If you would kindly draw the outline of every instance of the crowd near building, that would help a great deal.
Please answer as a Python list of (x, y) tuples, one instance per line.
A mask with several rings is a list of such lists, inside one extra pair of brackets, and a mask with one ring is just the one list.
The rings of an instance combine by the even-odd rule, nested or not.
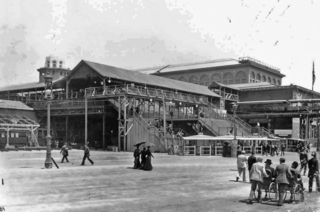
[(50, 56), (45, 58), (45, 64), (37, 70), (39, 74), (39, 78), (36, 82), (0, 87), (0, 148), (16, 148), (38, 146), (45, 146), (47, 131), (48, 104), (47, 89), (45, 82), (49, 75), (52, 79), (52, 97), (49, 102), (51, 122), (50, 134), (59, 149), (66, 141), (75, 148), (84, 146), (86, 140), (90, 146), (105, 150), (134, 151), (134, 144), (138, 141), (147, 141), (155, 144), (153, 151), (160, 152), (166, 152), (169, 148), (192, 144), (181, 137), (201, 134), (215, 136), (237, 135), (255, 138), (264, 136), (297, 139), (307, 139), (315, 143), (319, 131), (318, 122), (320, 93), (297, 85), (282, 85), (282, 80), (285, 75), (281, 73), (279, 69), (252, 58), (223, 59), (194, 63), (170, 65), (133, 70), (129, 70), (89, 61), (82, 60), (72, 69), (65, 68), (65, 60)]

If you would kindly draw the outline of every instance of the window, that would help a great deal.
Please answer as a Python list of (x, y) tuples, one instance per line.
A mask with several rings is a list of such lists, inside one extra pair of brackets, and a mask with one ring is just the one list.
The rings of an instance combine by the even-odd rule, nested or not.
[(216, 82), (221, 83), (221, 78), (219, 74), (214, 74), (212, 77), (212, 82)]
[(200, 77), (200, 85), (208, 86), (209, 84), (210, 79), (209, 78), (207, 75), (204, 75)]
[(52, 75), (56, 74), (55, 73), (55, 71), (52, 71)]
[(63, 68), (62, 67), (63, 62), (61, 60), (59, 63), (59, 68)]
[(230, 73), (226, 73), (223, 77), (223, 83), (226, 84), (233, 84), (234, 82), (233, 75)]
[(60, 72), (60, 76), (63, 76), (63, 72), (61, 70)]
[(189, 79), (190, 84), (191, 83), (198, 84), (198, 78), (194, 76), (191, 76)]
[(266, 82), (267, 80), (266, 81), (266, 76), (263, 75), (262, 78), (262, 82)]
[(240, 71), (236, 74), (235, 78), (237, 78), (235, 80), (236, 84), (246, 83), (247, 81), (246, 76), (247, 78), (246, 73), (242, 72), (244, 71)]
[(50, 61), (47, 61), (47, 67), (50, 67)]
[(56, 68), (56, 62), (57, 61), (53, 60), (53, 68)]
[(5, 136), (5, 132), (1, 132), (1, 137), (4, 138)]

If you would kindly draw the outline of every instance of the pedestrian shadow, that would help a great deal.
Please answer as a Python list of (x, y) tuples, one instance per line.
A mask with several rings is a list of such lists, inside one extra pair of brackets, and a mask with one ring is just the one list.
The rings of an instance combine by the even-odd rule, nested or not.
[(125, 169), (133, 169), (133, 167), (128, 167)]
[(230, 180), (229, 181), (229, 182), (233, 182), (242, 183), (250, 184), (250, 182), (244, 181), (246, 182), (242, 181)]

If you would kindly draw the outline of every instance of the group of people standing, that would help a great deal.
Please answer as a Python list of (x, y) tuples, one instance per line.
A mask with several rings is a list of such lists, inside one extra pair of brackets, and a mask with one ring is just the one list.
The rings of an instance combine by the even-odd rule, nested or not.
[[(150, 171), (153, 169), (151, 162), (151, 157), (154, 158), (154, 157), (151, 152), (150, 147), (151, 146), (147, 146), (148, 149), (146, 151), (146, 149), (144, 146), (141, 152), (138, 145), (135, 146), (137, 147), (133, 154), (134, 160), (134, 165), (133, 169), (139, 169), (143, 170)], [(140, 162), (140, 158), (141, 156), (141, 160)]]
[(278, 156), (280, 152), (280, 156), (284, 156), (285, 154), (286, 144), (282, 143), (278, 148), (278, 145), (277, 144), (269, 143), (263, 143), (262, 146), (262, 155), (264, 155), (268, 156), (269, 153), (271, 157), (272, 156), (278, 155), (276, 156)]
[[(251, 185), (251, 189), (249, 197), (248, 204), (252, 204), (252, 201), (254, 193), (257, 189), (258, 195), (258, 202), (262, 202), (262, 189), (266, 190), (265, 191), (265, 198), (267, 198), (267, 191), (268, 193), (271, 182), (275, 182), (277, 184), (276, 189), (277, 190), (276, 199), (278, 199), (278, 206), (282, 206), (284, 194), (288, 189), (291, 193), (290, 201), (294, 200), (293, 199), (294, 187), (298, 184), (301, 188), (300, 192), (301, 196), (300, 202), (304, 200), (304, 188), (300, 172), (302, 168), (298, 169), (299, 163), (295, 160), (291, 165), (291, 167), (285, 164), (286, 158), (279, 158), (279, 165), (276, 166), (276, 168), (271, 167), (272, 161), (268, 158), (263, 165), (263, 158), (255, 156), (255, 151), (253, 151), (250, 157), (245, 156), (245, 151), (242, 151), (238, 156), (237, 160), (238, 172), (236, 179), (237, 182), (242, 174), (244, 180), (246, 183), (246, 169), (248, 168), (249, 173), (249, 177)], [(311, 154), (312, 158), (308, 162), (309, 174), (308, 172), (309, 182), (309, 192), (312, 192), (313, 180), (316, 179), (317, 187), (318, 192), (320, 192), (319, 173), (319, 168), (318, 161), (316, 157), (316, 151)]]

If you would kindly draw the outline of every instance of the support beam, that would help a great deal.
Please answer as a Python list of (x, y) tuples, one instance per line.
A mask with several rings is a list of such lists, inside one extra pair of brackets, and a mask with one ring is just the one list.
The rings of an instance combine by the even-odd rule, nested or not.
[(165, 94), (163, 90), (163, 115), (164, 113), (163, 118), (163, 123), (164, 121), (163, 126), (164, 138), (165, 148), (167, 151), (167, 146), (166, 131), (166, 109)]
[(127, 122), (126, 120), (127, 116), (126, 118), (127, 114), (126, 112), (127, 110), (127, 100), (125, 95), (124, 98), (124, 102), (123, 100), (124, 108), (124, 115), (123, 130), (123, 139), (124, 151), (127, 151), (127, 141), (126, 136), (127, 138), (126, 133), (126, 122)]
[(69, 118), (70, 117), (66, 116), (66, 126), (65, 131), (66, 129), (65, 137), (67, 143), (69, 139), (68, 138), (68, 130)]
[(103, 126), (101, 127), (103, 127), (102, 131), (103, 133), (102, 138), (103, 136), (103, 150), (105, 151), (106, 150), (105, 137), (105, 119), (106, 115), (104, 113), (103, 115), (103, 119), (102, 117), (103, 121)]
[(121, 98), (119, 95), (118, 100), (119, 105), (118, 110), (118, 151), (122, 150), (121, 149), (121, 144), (120, 146), (121, 140)]
[(86, 144), (88, 137), (88, 105), (87, 101), (88, 101), (86, 97), (85, 98), (85, 141), (84, 145)]

